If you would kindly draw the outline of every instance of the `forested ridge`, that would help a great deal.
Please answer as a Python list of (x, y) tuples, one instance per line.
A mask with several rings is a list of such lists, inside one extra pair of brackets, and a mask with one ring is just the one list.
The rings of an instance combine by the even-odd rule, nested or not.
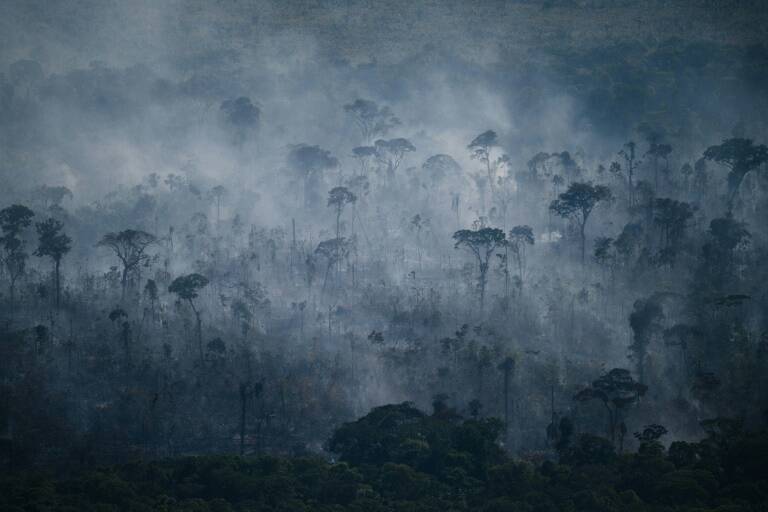
[(59, 510), (763, 510), (768, 499), (765, 469), (768, 411), (768, 124), (768, 50), (754, 3), (683, 2), (651, 11), (654, 2), (498, 2), (476, 7), (459, 3), (375, 6), (266, 2), (151, 5), (71, 2), (71, 10), (8, 1), (0, 64), (0, 509)]
[(660, 441), (665, 429), (651, 424), (635, 435), (640, 441), (638, 452), (617, 454), (608, 440), (588, 434), (573, 437), (573, 427), (566, 420), (559, 425), (557, 448), (558, 460), (522, 460), (509, 457), (496, 443), (502, 426), (497, 419), (463, 418), (438, 400), (429, 416), (407, 403), (379, 407), (360, 420), (341, 426), (330, 439), (329, 447), (339, 453), (339, 461), (333, 462), (310, 456), (287, 458), (263, 455), (251, 457), (203, 456), (148, 462), (137, 461), (110, 468), (95, 468), (58, 476), (31, 472), (0, 476), (0, 503), (4, 510), (109, 510), (226, 511), (241, 510), (344, 511), (476, 510), (489, 511), (763, 511), (768, 495), (764, 460), (768, 454), (768, 435), (764, 432), (744, 432), (738, 422), (719, 420), (705, 423), (706, 437), (698, 442), (675, 441), (666, 449)]

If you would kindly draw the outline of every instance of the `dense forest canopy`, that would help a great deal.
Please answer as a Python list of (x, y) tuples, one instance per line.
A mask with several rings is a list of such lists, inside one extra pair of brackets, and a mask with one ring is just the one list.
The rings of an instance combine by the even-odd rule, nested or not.
[(768, 405), (768, 13), (758, 1), (620, 1), (272, 2), (6, 1), (0, 9), (0, 508), (27, 510), (760, 510), (768, 501), (768, 478), (759, 462), (766, 453)]

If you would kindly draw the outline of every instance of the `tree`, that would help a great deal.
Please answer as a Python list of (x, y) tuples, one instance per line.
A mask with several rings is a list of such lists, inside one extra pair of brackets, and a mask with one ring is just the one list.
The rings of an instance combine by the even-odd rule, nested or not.
[(492, 198), (496, 197), (495, 187), (496, 183), (496, 172), (502, 165), (507, 163), (510, 158), (506, 155), (502, 155), (494, 160), (491, 157), (491, 153), (494, 147), (498, 147), (498, 138), (496, 133), (492, 130), (487, 130), (473, 139), (467, 147), (470, 151), (470, 158), (478, 160), (485, 165), (488, 182), (490, 186)]
[(750, 243), (752, 236), (745, 223), (738, 221), (731, 215), (726, 215), (725, 217), (715, 218), (710, 223), (707, 242), (702, 247), (700, 264), (696, 271), (694, 285), (702, 299), (705, 297), (721, 295), (741, 281), (739, 269), (739, 256)]
[(367, 175), (370, 169), (371, 161), (376, 157), (376, 148), (373, 146), (361, 146), (353, 148), (352, 155), (358, 162), (361, 175)]
[(594, 242), (594, 250), (593, 255), (594, 259), (599, 265), (612, 270), (615, 264), (616, 258), (614, 239), (610, 237), (597, 237)]
[(635, 361), (639, 383), (645, 384), (645, 372), (649, 346), (653, 339), (661, 330), (661, 322), (664, 317), (663, 309), (655, 296), (652, 296), (647, 299), (640, 299), (636, 301), (633, 306), (633, 311), (629, 317), (630, 327), (633, 333), (633, 341), (629, 348), (631, 353), (631, 357)]
[(475, 256), (478, 262), (479, 272), (478, 284), (480, 296), (480, 310), (484, 311), (485, 290), (487, 282), (487, 274), (489, 266), (489, 260), (496, 250), (501, 247), (506, 243), (506, 237), (502, 230), (495, 228), (482, 228), (474, 230), (459, 230), (454, 233), (453, 238), (455, 241), (455, 248), (463, 247), (471, 251)]
[(714, 161), (730, 169), (727, 179), (728, 187), (727, 205), (729, 213), (732, 209), (735, 197), (744, 178), (749, 172), (757, 169), (764, 163), (768, 161), (768, 148), (764, 145), (755, 145), (751, 139), (737, 138), (725, 139), (722, 144), (708, 147), (703, 155), (706, 160)]
[(357, 99), (352, 103), (344, 105), (344, 111), (352, 117), (360, 130), (364, 143), (369, 144), (375, 137), (385, 135), (390, 129), (401, 124), (399, 119), (390, 111), (389, 107), (385, 106), (380, 107), (377, 103), (371, 100)]
[(330, 269), (345, 258), (349, 251), (349, 243), (344, 237), (320, 241), (314, 252), (315, 256), (321, 257), (325, 259), (327, 264), (321, 294), (325, 290)]
[(689, 203), (667, 198), (659, 198), (654, 201), (653, 215), (654, 213), (654, 223), (658, 226), (661, 231), (661, 239), (662, 249), (660, 257), (663, 262), (668, 262), (673, 267), (675, 259), (675, 247), (681, 243), (688, 225), (688, 221), (693, 217), (694, 210)]
[(200, 360), (203, 360), (201, 317), (199, 310), (195, 307), (194, 299), (198, 297), (199, 293), (209, 282), (207, 278), (197, 273), (176, 277), (167, 290), (172, 293), (176, 294), (180, 300), (186, 300), (193, 312), (196, 319), (196, 329)]
[(659, 142), (658, 137), (654, 137), (649, 142), (649, 148), (645, 155), (651, 156), (654, 175), (654, 191), (658, 193), (658, 181), (659, 159), (663, 159), (665, 162), (665, 172), (668, 172), (669, 162), (669, 156), (672, 152), (672, 148), (671, 145)]
[(449, 177), (458, 175), (461, 170), (460, 166), (451, 156), (444, 154), (437, 154), (428, 158), (422, 165), (422, 169), (429, 177), (433, 184), (437, 184)]
[(56, 307), (59, 308), (60, 304), (60, 266), (61, 260), (71, 249), (71, 238), (62, 232), (63, 225), (60, 221), (50, 218), (43, 222), (36, 223), (36, 228), (39, 239), (39, 244), (37, 249), (34, 254), (39, 257), (50, 257), (54, 263), (54, 273), (56, 296)]
[(385, 166), (387, 178), (390, 184), (394, 184), (395, 175), (406, 153), (412, 152), (416, 149), (408, 139), (402, 138), (395, 138), (387, 140), (379, 139), (375, 141), (376, 157), (379, 163)]
[(329, 151), (322, 149), (317, 145), (311, 146), (304, 144), (292, 146), (287, 157), (287, 162), (290, 167), (299, 173), (303, 181), (304, 195), (304, 202), (305, 206), (311, 206), (315, 204), (319, 176), (322, 172), (337, 167), (338, 161)]
[(343, 186), (339, 186), (329, 190), (328, 207), (334, 207), (336, 214), (336, 237), (340, 238), (340, 220), (343, 210), (346, 205), (355, 203), (357, 199), (356, 195)]
[(10, 310), (12, 315), (14, 310), (16, 281), (25, 273), (27, 255), (24, 249), (25, 242), (21, 237), (22, 233), (31, 223), (35, 213), (26, 206), (15, 204), (0, 210), (0, 229), (2, 229), (2, 236), (0, 240), (3, 250), (3, 262), (8, 272), (10, 283)]
[[(643, 384), (635, 381), (627, 369), (614, 368), (594, 381), (590, 386), (581, 390), (574, 396), (574, 400), (582, 402), (593, 400), (599, 400), (607, 410), (609, 420), (608, 431), (611, 441), (615, 446), (617, 430), (623, 425), (623, 413), (630, 406), (638, 401), (647, 391), (647, 387)], [(620, 446), (623, 442), (624, 426), (619, 433), (621, 433)]]
[(234, 141), (237, 146), (242, 146), (247, 139), (249, 132), (258, 128), (261, 112), (258, 105), (254, 105), (248, 97), (238, 97), (240, 98), (226, 100), (221, 103), (220, 108), (226, 122), (234, 130)]
[(223, 197), (227, 194), (226, 188), (221, 185), (217, 185), (211, 189), (209, 193), (211, 198), (212, 198), (216, 201), (217, 227), (220, 222), (220, 211), (221, 201)]
[(533, 246), (535, 240), (532, 227), (525, 225), (520, 225), (512, 228), (508, 235), (508, 243), (518, 267), (518, 276), (522, 285), (525, 271), (526, 257), (526, 245)]
[(505, 431), (508, 436), (509, 430), (509, 388), (511, 375), (515, 368), (516, 361), (514, 357), (506, 357), (497, 367), (503, 374), (504, 382), (503, 386), (504, 400), (504, 425)]
[(96, 246), (107, 247), (113, 251), (120, 261), (122, 265), (121, 280), (121, 297), (124, 299), (129, 274), (137, 269), (139, 265), (148, 260), (148, 255), (144, 254), (147, 248), (156, 242), (156, 237), (149, 233), (140, 230), (128, 229), (116, 233), (112, 232), (105, 234)]
[(592, 183), (575, 182), (570, 185), (566, 192), (560, 194), (559, 197), (550, 204), (550, 210), (562, 217), (574, 219), (578, 224), (581, 243), (581, 260), (584, 264), (585, 256), (585, 247), (586, 243), (585, 228), (590, 215), (598, 203), (611, 200), (612, 196), (610, 189), (602, 185), (592, 185)]
[[(629, 206), (631, 209), (634, 205), (634, 174), (642, 162), (636, 158), (636, 144), (634, 141), (630, 141), (625, 144), (623, 149), (618, 153), (624, 160), (625, 166), (627, 171), (628, 199)], [(615, 162), (611, 166), (611, 171), (615, 174), (621, 173), (621, 165)]]
[(144, 293), (150, 302), (150, 309), (153, 323), (155, 320), (155, 305), (158, 299), (158, 290), (156, 282), (152, 279), (148, 279), (144, 289)]

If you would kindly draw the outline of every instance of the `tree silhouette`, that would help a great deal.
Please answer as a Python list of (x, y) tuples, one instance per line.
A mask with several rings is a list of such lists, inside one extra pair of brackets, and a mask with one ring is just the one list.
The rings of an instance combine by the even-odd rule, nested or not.
[(514, 371), (516, 362), (514, 357), (506, 357), (497, 367), (503, 374), (503, 381), (504, 417), (504, 426), (507, 437), (509, 433), (509, 388), (512, 372)]
[[(631, 208), (635, 205), (634, 196), (634, 175), (641, 162), (636, 156), (636, 144), (634, 141), (625, 142), (623, 149), (618, 153), (624, 160), (625, 167), (627, 172), (628, 198), (629, 207)], [(615, 174), (620, 173), (622, 169), (621, 165), (615, 162), (611, 166), (611, 171)]]
[(385, 167), (387, 179), (390, 185), (394, 185), (394, 181), (397, 170), (402, 162), (406, 153), (412, 152), (416, 149), (408, 139), (402, 138), (395, 138), (387, 140), (379, 139), (375, 141), (376, 155), (377, 161)]
[(290, 148), (287, 158), (288, 165), (299, 173), (303, 182), (305, 207), (314, 205), (316, 198), (318, 182), (321, 173), (327, 170), (335, 168), (338, 164), (338, 160), (332, 156), (330, 152), (322, 149), (318, 145), (311, 146), (304, 144), (300, 144)]
[(367, 175), (369, 172), (372, 160), (376, 157), (376, 148), (373, 146), (359, 146), (352, 149), (352, 155), (358, 162), (360, 173), (362, 175)]
[(532, 227), (525, 225), (520, 225), (512, 228), (508, 235), (508, 243), (517, 264), (518, 270), (518, 275), (521, 285), (524, 281), (524, 277), (526, 261), (526, 245), (533, 246), (535, 240)]
[(343, 210), (346, 205), (355, 203), (357, 199), (356, 195), (343, 186), (337, 186), (330, 190), (327, 205), (334, 208), (336, 215), (336, 238), (340, 238), (340, 220)]
[(385, 106), (380, 107), (377, 103), (371, 100), (357, 99), (354, 102), (344, 105), (344, 111), (352, 117), (360, 130), (364, 143), (369, 144), (375, 137), (385, 135), (390, 129), (401, 124), (399, 119), (390, 111), (389, 107)]
[(653, 296), (645, 300), (641, 299), (635, 301), (632, 312), (629, 318), (630, 327), (633, 333), (633, 341), (629, 348), (636, 365), (639, 383), (645, 383), (645, 372), (649, 346), (654, 338), (661, 330), (661, 322), (664, 317), (663, 310), (656, 297)]
[[(608, 429), (611, 442), (615, 445), (617, 432), (623, 424), (623, 413), (643, 396), (647, 390), (646, 386), (635, 381), (627, 369), (614, 368), (594, 381), (590, 386), (581, 390), (574, 396), (574, 400), (582, 402), (593, 400), (599, 400), (607, 410), (609, 422)], [(621, 434), (620, 445), (623, 441), (623, 434), (625, 427), (619, 433)]]
[(60, 304), (60, 266), (61, 260), (71, 249), (71, 238), (62, 232), (63, 227), (63, 223), (51, 217), (43, 222), (37, 223), (36, 228), (39, 239), (39, 244), (37, 249), (34, 254), (39, 257), (50, 257), (54, 263), (54, 273), (56, 296), (56, 307), (59, 308)]
[(487, 274), (489, 266), (489, 261), (491, 257), (497, 249), (505, 244), (506, 238), (504, 232), (496, 228), (481, 228), (474, 230), (459, 230), (454, 233), (453, 238), (455, 241), (455, 248), (459, 248), (463, 247), (471, 251), (475, 256), (478, 262), (479, 272), (478, 285), (480, 297), (480, 310), (484, 311), (485, 291), (487, 280)]
[(681, 243), (687, 229), (689, 220), (693, 217), (694, 211), (693, 207), (688, 203), (668, 198), (655, 199), (653, 211), (654, 217), (654, 224), (658, 226), (661, 231), (662, 247), (661, 261), (668, 262), (673, 267), (676, 254), (675, 247)]
[(137, 269), (139, 265), (148, 260), (148, 256), (145, 252), (147, 248), (156, 242), (155, 236), (149, 233), (140, 230), (128, 229), (116, 233), (112, 232), (105, 234), (96, 246), (109, 247), (115, 254), (122, 264), (121, 281), (121, 297), (124, 298), (129, 274)]
[(560, 194), (558, 198), (550, 204), (550, 209), (558, 215), (565, 218), (570, 218), (576, 221), (578, 225), (581, 243), (581, 260), (583, 264), (585, 260), (585, 248), (586, 242), (585, 229), (590, 215), (597, 204), (611, 199), (612, 195), (608, 187), (601, 185), (595, 185), (588, 183), (577, 182), (571, 184), (565, 192)]
[(649, 143), (649, 148), (646, 153), (652, 160), (652, 164), (654, 175), (654, 191), (658, 194), (658, 185), (659, 163), (660, 158), (665, 161), (665, 172), (668, 172), (669, 162), (669, 156), (672, 152), (672, 146), (658, 141), (655, 137)]
[(217, 227), (220, 222), (220, 210), (222, 198), (227, 194), (226, 188), (221, 185), (217, 185), (211, 189), (209, 193), (212, 198), (216, 201), (217, 225)]
[(2, 232), (0, 240), (3, 250), (2, 258), (10, 279), (10, 311), (12, 316), (14, 311), (15, 301), (15, 290), (17, 281), (25, 272), (28, 255), (24, 250), (24, 241), (21, 237), (22, 233), (31, 223), (35, 213), (26, 206), (15, 204), (0, 210), (0, 228)]
[(194, 300), (198, 297), (199, 293), (209, 282), (207, 278), (197, 273), (193, 273), (175, 278), (167, 290), (172, 293), (176, 294), (180, 300), (185, 300), (192, 309), (196, 319), (196, 329), (200, 360), (203, 360), (201, 317), (199, 310), (195, 306)]
[(349, 249), (349, 241), (342, 237), (322, 241), (319, 243), (314, 252), (315, 255), (326, 260), (326, 269), (321, 294), (325, 291), (328, 277), (331, 268), (342, 260), (347, 256)]
[(714, 161), (730, 169), (727, 179), (728, 189), (727, 203), (728, 211), (732, 211), (734, 199), (745, 176), (751, 171), (760, 168), (768, 159), (768, 148), (764, 145), (755, 145), (751, 139), (737, 138), (725, 139), (722, 144), (708, 147), (703, 155), (706, 160)]
[(261, 112), (258, 105), (254, 105), (248, 97), (238, 97), (240, 98), (226, 100), (221, 103), (220, 108), (226, 122), (234, 130), (234, 141), (237, 146), (242, 146), (247, 139), (249, 132), (258, 128)]

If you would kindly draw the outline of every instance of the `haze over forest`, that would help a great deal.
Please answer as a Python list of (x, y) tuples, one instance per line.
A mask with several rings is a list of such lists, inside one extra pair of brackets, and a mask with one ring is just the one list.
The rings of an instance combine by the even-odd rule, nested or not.
[[(756, 461), (768, 452), (768, 32), (768, 11), (761, 1), (546, 0), (490, 1), (74, 1), (0, 0), (0, 452), (0, 506), (34, 511), (42, 488), (31, 472), (48, 471), (48, 510), (108, 505), (117, 510), (157, 510), (167, 493), (171, 510), (757, 510), (768, 501), (768, 476)], [(307, 464), (330, 480), (311, 491), (225, 491), (202, 466), (218, 464), (262, 483), (270, 463), (304, 486)], [(134, 495), (71, 497), (90, 486), (55, 480), (107, 465)], [(164, 471), (166, 491), (146, 490), (151, 471)], [(193, 491), (177, 483), (189, 473), (200, 476)]]

